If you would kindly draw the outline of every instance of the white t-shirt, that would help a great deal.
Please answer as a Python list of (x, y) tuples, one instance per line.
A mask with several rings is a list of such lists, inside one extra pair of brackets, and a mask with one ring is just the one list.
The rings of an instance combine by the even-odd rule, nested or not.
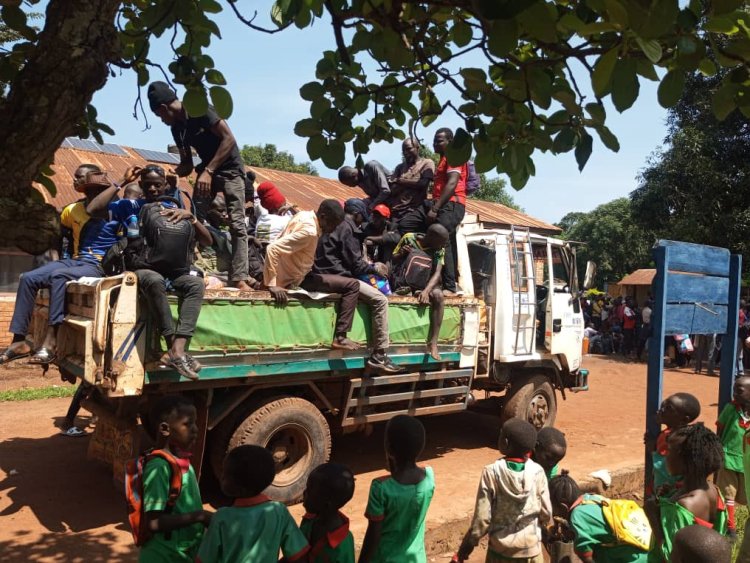
[(584, 336), (589, 339), (598, 334), (598, 331), (591, 327), (587, 327), (584, 331)]
[(650, 324), (650, 319), (652, 314), (652, 310), (650, 307), (646, 306), (641, 310), (642, 322), (645, 324)]
[(261, 241), (270, 243), (275, 241), (289, 222), (293, 214), (289, 211), (283, 215), (271, 214), (257, 202), (254, 204), (256, 219), (256, 224), (255, 237)]

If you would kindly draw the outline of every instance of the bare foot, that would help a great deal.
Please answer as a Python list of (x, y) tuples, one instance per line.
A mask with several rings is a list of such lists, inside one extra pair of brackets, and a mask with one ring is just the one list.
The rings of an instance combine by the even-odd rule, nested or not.
[(335, 349), (350, 350), (357, 350), (360, 346), (355, 342), (347, 338), (335, 338), (331, 344), (331, 348)]
[(253, 288), (244, 280), (240, 280), (238, 281), (232, 282), (232, 286), (242, 291), (252, 291)]
[(456, 293), (449, 290), (443, 290), (443, 293), (444, 297), (456, 297), (457, 295)]
[(428, 343), (427, 346), (427, 351), (431, 358), (437, 361), (441, 361), (440, 352), (439, 354), (437, 343)]

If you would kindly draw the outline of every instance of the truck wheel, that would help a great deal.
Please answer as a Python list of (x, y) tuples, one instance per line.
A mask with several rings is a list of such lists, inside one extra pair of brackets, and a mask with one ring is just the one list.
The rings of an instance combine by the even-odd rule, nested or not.
[(531, 375), (512, 382), (508, 398), (505, 402), (502, 415), (503, 421), (515, 417), (528, 421), (538, 429), (553, 426), (556, 416), (557, 407), (554, 389), (546, 375)]
[[(330, 431), (327, 421), (316, 407), (308, 401), (297, 397), (279, 397), (266, 400), (255, 407), (235, 428), (224, 447), (218, 442), (215, 447), (223, 449), (225, 453), (241, 445), (259, 445), (267, 448), (273, 455), (276, 465), (276, 476), (273, 483), (267, 490), (270, 497), (286, 504), (293, 504), (301, 500), (309, 474), (317, 466), (328, 461), (331, 449), (331, 440)], [(214, 455), (214, 468), (220, 476), (220, 464)]]

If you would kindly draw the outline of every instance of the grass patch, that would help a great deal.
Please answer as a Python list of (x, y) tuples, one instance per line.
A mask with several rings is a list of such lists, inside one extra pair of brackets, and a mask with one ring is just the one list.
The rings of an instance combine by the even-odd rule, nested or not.
[(4, 391), (0, 391), (0, 402), (21, 401), (28, 401), (55, 398), (72, 397), (76, 390), (76, 386), (52, 386), (40, 388), (30, 388)]
[(735, 510), (735, 515), (737, 535), (737, 540), (733, 546), (732, 557), (732, 562), (736, 561), (742, 541), (744, 536), (745, 526), (749, 516), (748, 509), (746, 506), (736, 505)]

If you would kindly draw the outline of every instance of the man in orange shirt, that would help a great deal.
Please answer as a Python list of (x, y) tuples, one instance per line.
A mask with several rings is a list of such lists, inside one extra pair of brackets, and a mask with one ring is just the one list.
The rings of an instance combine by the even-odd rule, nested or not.
[(399, 220), (398, 228), (401, 235), (412, 232), (425, 232), (431, 223), (438, 222), (450, 232), (450, 243), (446, 245), (445, 264), (443, 269), (442, 282), (443, 290), (449, 295), (456, 293), (457, 289), (456, 278), (456, 230), (465, 215), (467, 167), (466, 163), (456, 166), (449, 166), (444, 152), (453, 139), (452, 129), (441, 128), (434, 134), (433, 149), (440, 157), (434, 178), (432, 193), (432, 199), (425, 200), (424, 204)]

